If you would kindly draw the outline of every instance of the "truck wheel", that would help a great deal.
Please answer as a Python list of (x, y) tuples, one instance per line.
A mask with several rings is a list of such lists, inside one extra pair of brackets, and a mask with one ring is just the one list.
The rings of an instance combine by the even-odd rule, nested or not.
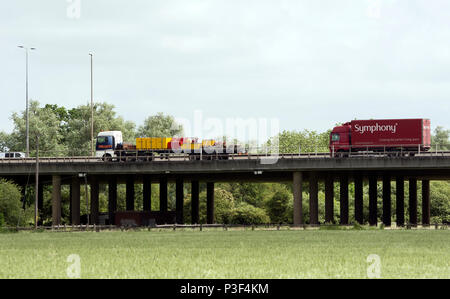
[(336, 154), (336, 157), (343, 158), (348, 156), (344, 150), (338, 150)]

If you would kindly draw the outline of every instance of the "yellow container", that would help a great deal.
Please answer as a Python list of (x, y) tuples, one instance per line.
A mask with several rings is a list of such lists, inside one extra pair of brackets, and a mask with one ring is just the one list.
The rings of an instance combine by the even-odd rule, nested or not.
[(203, 147), (207, 147), (214, 146), (215, 144), (215, 140), (211, 139), (209, 140), (204, 140), (202, 141), (202, 145)]
[(152, 137), (151, 140), (151, 149), (155, 149), (156, 150), (161, 149), (162, 142), (162, 138), (158, 137)]
[(136, 148), (137, 150), (141, 150), (143, 149), (143, 145), (142, 144), (143, 138), (136, 138)]
[(144, 138), (144, 144), (143, 142), (145, 149), (149, 150), (147, 149), (151, 149), (151, 139), (149, 138)]

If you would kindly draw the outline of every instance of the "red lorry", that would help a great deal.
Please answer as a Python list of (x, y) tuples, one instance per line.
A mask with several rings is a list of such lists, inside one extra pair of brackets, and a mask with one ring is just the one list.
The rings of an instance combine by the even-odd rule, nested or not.
[(383, 119), (381, 120), (355, 120), (343, 124), (334, 128), (330, 135), (330, 152), (332, 156), (338, 155), (343, 156), (356, 152), (394, 152), (413, 155), (418, 152), (423, 151), (428, 151), (431, 146), (431, 132), (429, 119)]

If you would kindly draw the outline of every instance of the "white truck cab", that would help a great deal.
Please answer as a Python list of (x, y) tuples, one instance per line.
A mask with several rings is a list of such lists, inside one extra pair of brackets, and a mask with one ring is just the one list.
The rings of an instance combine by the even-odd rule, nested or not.
[(122, 144), (123, 142), (122, 132), (120, 131), (103, 131), (105, 132), (100, 132), (97, 137), (96, 144), (96, 157), (104, 158), (109, 157), (115, 157), (115, 156), (114, 152), (118, 144)]

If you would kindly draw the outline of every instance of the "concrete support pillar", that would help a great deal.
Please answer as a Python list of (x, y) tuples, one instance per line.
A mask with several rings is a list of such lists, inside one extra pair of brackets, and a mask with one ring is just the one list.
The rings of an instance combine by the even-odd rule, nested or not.
[(38, 190), (38, 216), (39, 214), (38, 221), (38, 225), (42, 225), (43, 213), (44, 197), (44, 193), (43, 189), (44, 185), (41, 183), (39, 183)]
[(349, 201), (348, 176), (345, 174), (341, 174), (340, 179), (340, 224), (343, 225), (348, 225), (349, 221)]
[(90, 209), (91, 214), (90, 218), (91, 224), (95, 224), (98, 225), (99, 223), (99, 183), (97, 178), (93, 177), (91, 179), (91, 204)]
[(417, 179), (415, 178), (410, 178), (409, 181), (409, 223), (414, 226), (418, 225), (417, 224)]
[(328, 223), (334, 223), (334, 180), (333, 176), (329, 174), (326, 178), (325, 181), (325, 222)]
[(144, 175), (143, 178), (143, 210), (149, 212), (151, 211), (151, 177), (148, 175)]
[(355, 221), (360, 224), (364, 224), (363, 213), (363, 178), (361, 174), (357, 174), (354, 179), (355, 189)]
[(428, 180), (423, 180), (422, 183), (422, 225), (426, 226), (430, 225), (430, 181)]
[(391, 178), (389, 174), (384, 174), (383, 177), (383, 224), (388, 227), (391, 226)]
[(309, 181), (310, 202), (310, 223), (311, 225), (315, 225), (319, 224), (318, 215), (318, 180), (317, 173), (311, 171)]
[(22, 185), (21, 188), (21, 193), (22, 209), (24, 209), (25, 211), (26, 207), (26, 201), (27, 187), (26, 185)]
[(176, 223), (180, 224), (184, 224), (184, 217), (183, 213), (184, 203), (184, 192), (183, 179), (181, 178), (177, 178), (176, 181)]
[(72, 178), (71, 187), (71, 207), (72, 205), (71, 214), (71, 223), (74, 225), (80, 225), (80, 180), (77, 175)]
[(199, 223), (199, 182), (197, 181), (192, 181), (192, 185), (191, 194), (192, 198), (191, 199), (191, 212), (192, 224), (195, 224)]
[(161, 177), (160, 180), (160, 211), (163, 212), (167, 212), (168, 208), (168, 184), (167, 177)]
[(294, 197), (293, 210), (293, 219), (294, 225), (299, 225), (303, 224), (302, 198), (302, 186), (303, 176), (301, 172), (294, 172), (293, 175), (293, 193)]
[(369, 177), (369, 223), (372, 227), (377, 225), (377, 178), (374, 174)]
[(214, 183), (212, 182), (207, 182), (207, 224), (214, 224)]
[(118, 177), (114, 176), (109, 179), (108, 184), (108, 203), (109, 223), (111, 224), (115, 224), (115, 213), (117, 210), (117, 178)]
[(404, 221), (405, 223), (404, 216), (404, 177), (400, 176), (397, 176), (396, 179), (396, 225), (399, 226), (404, 226)]
[(57, 175), (53, 175), (55, 176), (52, 176), (52, 225), (60, 225), (61, 223), (61, 176)]
[(69, 223), (72, 224), (72, 211), (73, 213), (72, 204), (72, 184), (69, 184), (69, 220), (70, 218)]
[(134, 181), (134, 177), (130, 175), (126, 179), (126, 210), (129, 211), (134, 211), (135, 196)]

